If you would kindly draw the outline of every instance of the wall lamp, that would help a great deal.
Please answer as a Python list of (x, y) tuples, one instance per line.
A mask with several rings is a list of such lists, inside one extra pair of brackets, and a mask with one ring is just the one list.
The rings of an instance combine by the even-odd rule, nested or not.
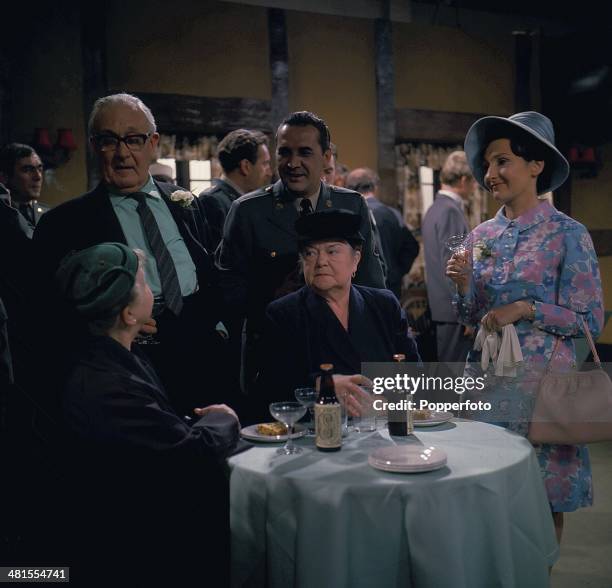
[(54, 169), (66, 163), (71, 157), (73, 152), (77, 149), (77, 145), (72, 130), (68, 128), (60, 128), (57, 132), (57, 140), (55, 144), (52, 144), (48, 128), (36, 128), (34, 135), (33, 146), (42, 160), (44, 167)]

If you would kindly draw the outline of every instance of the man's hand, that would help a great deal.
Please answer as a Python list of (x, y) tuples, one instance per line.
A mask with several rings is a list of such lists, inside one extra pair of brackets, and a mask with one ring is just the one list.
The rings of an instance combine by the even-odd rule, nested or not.
[(528, 302), (522, 300), (492, 309), (482, 318), (481, 323), (486, 330), (492, 331), (499, 330), (506, 325), (514, 323), (530, 316), (531, 312), (530, 306)]
[(143, 335), (153, 335), (157, 333), (156, 320), (151, 317), (145, 322), (139, 332)]
[(224, 404), (215, 404), (200, 408), (195, 408), (194, 413), (200, 417), (212, 412), (222, 412), (228, 414), (232, 416), (239, 422), (238, 416), (234, 410), (230, 407)]

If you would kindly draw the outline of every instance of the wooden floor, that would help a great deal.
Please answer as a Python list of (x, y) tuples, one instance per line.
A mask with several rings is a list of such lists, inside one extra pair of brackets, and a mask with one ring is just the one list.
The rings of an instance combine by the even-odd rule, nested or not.
[(553, 570), (551, 588), (612, 588), (612, 443), (600, 443), (589, 446), (593, 473), (594, 497), (594, 506), (566, 514), (564, 535), (561, 546), (561, 556)]

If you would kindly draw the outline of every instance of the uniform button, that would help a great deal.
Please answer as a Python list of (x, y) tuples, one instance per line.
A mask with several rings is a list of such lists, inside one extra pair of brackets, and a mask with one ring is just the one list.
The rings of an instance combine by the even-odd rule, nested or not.
[(331, 208), (332, 207), (332, 203), (331, 200), (326, 200), (325, 206), (328, 208)]
[(277, 252), (275, 251), (271, 251), (269, 256), (273, 258), (277, 256)]
[(283, 209), (284, 207), (282, 203), (281, 202), (277, 202), (276, 205), (276, 209)]

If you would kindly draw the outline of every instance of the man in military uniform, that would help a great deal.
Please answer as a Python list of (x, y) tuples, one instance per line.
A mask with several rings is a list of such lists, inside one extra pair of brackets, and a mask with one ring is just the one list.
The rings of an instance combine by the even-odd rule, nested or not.
[(38, 201), (42, 189), (43, 179), (43, 165), (41, 159), (33, 148), (27, 145), (18, 143), (11, 143), (4, 146), (0, 151), (0, 182), (6, 185), (11, 195), (11, 202), (13, 207), (20, 211), (30, 224), (35, 227), (43, 214), (48, 211), (50, 207)]
[(298, 249), (294, 224), (300, 214), (332, 208), (348, 209), (359, 214), (362, 220), (360, 230), (365, 239), (362, 259), (355, 278), (355, 283), (384, 289), (384, 280), (380, 262), (374, 251), (368, 208), (362, 196), (356, 192), (327, 185), (320, 180), (324, 169), (331, 157), (329, 129), (324, 121), (311, 112), (296, 112), (288, 116), (278, 128), (276, 137), (278, 173), (281, 179), (271, 186), (245, 195), (234, 201), (227, 216), (222, 240), (217, 252), (217, 264), (222, 273), (221, 285), (233, 319), (246, 317), (246, 339), (243, 346), (242, 382), (243, 390), (248, 388), (256, 374), (259, 363), (255, 352), (265, 316), (265, 308), (269, 302), (300, 287), (303, 281), (297, 271)]
[(225, 136), (219, 144), (217, 153), (223, 172), (222, 178), (214, 181), (214, 185), (200, 194), (200, 200), (205, 210), (211, 235), (211, 242), (215, 248), (222, 239), (224, 222), (233, 201), (242, 195), (256, 190), (269, 184), (271, 177), (271, 168), (270, 155), (267, 144), (267, 139), (264, 134), (244, 129), (238, 129)]

